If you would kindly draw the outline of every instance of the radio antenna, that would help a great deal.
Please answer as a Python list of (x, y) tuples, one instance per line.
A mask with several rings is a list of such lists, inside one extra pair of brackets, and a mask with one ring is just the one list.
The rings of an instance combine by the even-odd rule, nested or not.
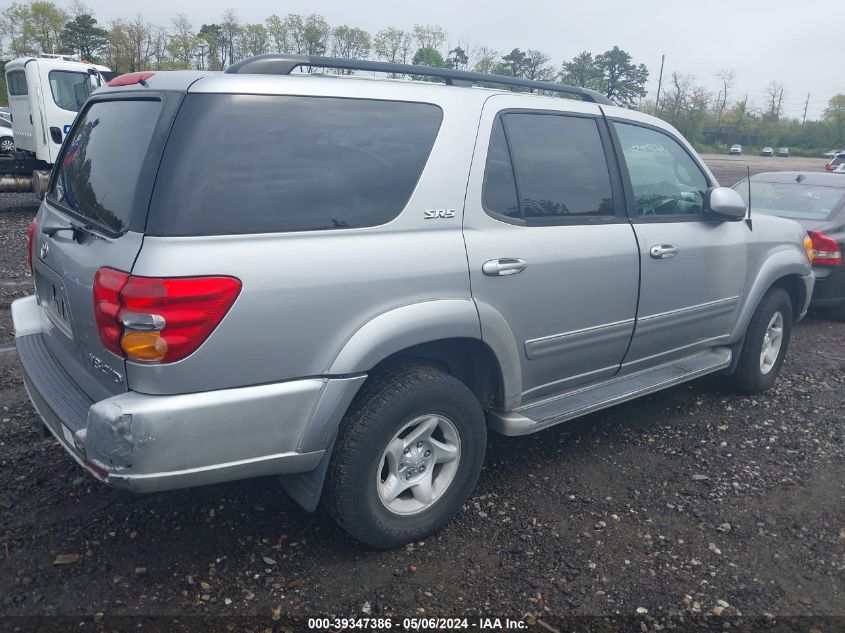
[(751, 182), (750, 165), (746, 164), (747, 172), (747, 190), (748, 194), (747, 215), (746, 221), (749, 228), (753, 230), (751, 215), (751, 210), (752, 206), (751, 201)]

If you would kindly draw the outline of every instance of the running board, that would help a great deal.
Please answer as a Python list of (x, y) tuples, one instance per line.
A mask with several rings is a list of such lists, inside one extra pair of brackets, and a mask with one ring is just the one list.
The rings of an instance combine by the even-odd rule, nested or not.
[(518, 408), (510, 412), (488, 411), (488, 420), (491, 428), (505, 435), (513, 436), (529, 434), (584, 415), (664, 389), (728, 367), (731, 362), (731, 349), (720, 347), (621, 377), (615, 377), (597, 384), (577, 388)]

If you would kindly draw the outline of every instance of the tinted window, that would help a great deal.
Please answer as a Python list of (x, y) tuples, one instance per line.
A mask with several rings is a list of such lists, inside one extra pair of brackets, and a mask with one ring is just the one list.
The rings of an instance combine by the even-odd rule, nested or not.
[(621, 123), (614, 123), (620, 142), (631, 180), (637, 213), (643, 217), (680, 214), (701, 214), (704, 194), (708, 187), (707, 178), (683, 147), (669, 135), (649, 128)]
[(436, 137), (442, 116), (439, 107), (429, 104), (351, 99), (289, 96), (190, 94), (182, 105), (164, 153), (152, 203), (148, 233), (159, 235), (234, 234), (378, 226), (395, 218), (406, 205), (421, 174)]
[(91, 92), (91, 80), (89, 74), (67, 71), (50, 71), (49, 76), (49, 81), (54, 102), (60, 108), (71, 111), (78, 112)]
[[(488, 211), (511, 217), (522, 217), (529, 223), (542, 223), (575, 216), (614, 215), (614, 208), (610, 180), (605, 156), (596, 121), (590, 118), (542, 114), (511, 113), (502, 116), (503, 128), (498, 124), (494, 129), (489, 152), (483, 200)], [(514, 206), (513, 199), (506, 189), (515, 186), (518, 204)]]
[[(845, 197), (845, 182), (842, 188), (792, 183), (778, 183), (758, 181), (752, 178), (751, 187), (751, 197), (753, 213), (760, 213), (795, 219), (825, 220), (830, 218), (842, 204)], [(748, 204), (748, 181), (744, 180), (733, 187)]]
[(116, 232), (128, 228), (139, 178), (155, 127), (160, 109), (159, 101), (121, 101), (95, 103), (83, 113), (74, 128), (56, 165), (53, 184), (48, 197), (72, 211)]
[(25, 72), (21, 70), (17, 71), (12, 71), (6, 74), (8, 90), (10, 95), (27, 95), (28, 90)]
[(488, 151), (482, 198), (484, 208), (490, 212), (514, 218), (521, 218), (512, 165), (501, 119), (497, 117), (492, 134)]

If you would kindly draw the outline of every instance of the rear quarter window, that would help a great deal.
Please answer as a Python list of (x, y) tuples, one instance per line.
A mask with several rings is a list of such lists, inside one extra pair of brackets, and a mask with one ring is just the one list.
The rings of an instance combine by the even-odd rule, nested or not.
[(186, 96), (166, 146), (154, 192), (146, 233), (165, 236), (239, 234), (369, 227), (390, 222), (403, 210), (416, 186), (436, 138), (442, 118), (441, 108), (431, 104), (355, 99), (292, 96), (195, 94)]
[(15, 96), (24, 95), (28, 94), (28, 87), (25, 72), (21, 70), (7, 72), (6, 76), (8, 89), (10, 95)]
[[(81, 114), (64, 145), (60, 156), (54, 168), (48, 200), (117, 234), (132, 227), (133, 212), (138, 203), (139, 193), (144, 188), (141, 184), (143, 170), (152, 138), (157, 126), (162, 104), (156, 100), (120, 100), (95, 102)], [(145, 195), (149, 201), (149, 189)]]

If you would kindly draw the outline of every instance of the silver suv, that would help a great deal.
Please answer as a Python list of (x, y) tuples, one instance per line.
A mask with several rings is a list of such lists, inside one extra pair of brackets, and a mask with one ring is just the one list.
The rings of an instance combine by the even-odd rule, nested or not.
[[(307, 510), (322, 505), (355, 540), (383, 549), (421, 538), (446, 525), (468, 497), (482, 468), (488, 428), (509, 436), (532, 433), (612, 405), (717, 371), (747, 392), (763, 392), (777, 379), (794, 324), (806, 311), (814, 282), (804, 230), (793, 221), (771, 216), (749, 217), (738, 193), (722, 187), (675, 129), (651, 116), (614, 106), (601, 95), (579, 88), (448, 70), (359, 61), (269, 55), (241, 62), (224, 73), (165, 72), (124, 74), (90, 96), (68, 135), (29, 237), (36, 294), (13, 303), (16, 344), (27, 388), (45, 426), (82, 467), (107, 484), (135, 491), (155, 491), (265, 475), (281, 475), (282, 486)], [(437, 77), (447, 84), (290, 72), (307, 66)], [(471, 87), (475, 83), (526, 88), (541, 94)]]

